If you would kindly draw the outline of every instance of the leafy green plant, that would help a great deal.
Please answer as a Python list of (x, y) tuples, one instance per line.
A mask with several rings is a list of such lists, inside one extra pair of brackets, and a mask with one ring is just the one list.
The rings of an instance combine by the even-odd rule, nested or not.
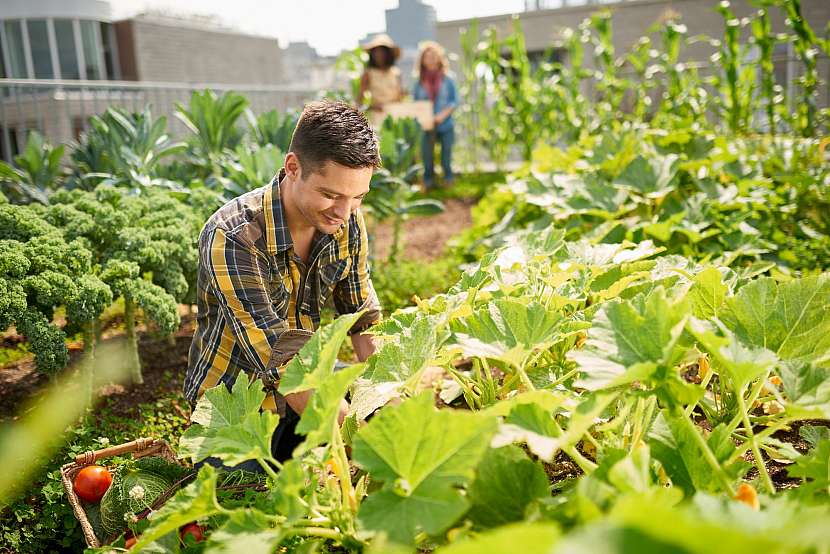
[(39, 202), (45, 204), (52, 191), (59, 188), (63, 179), (62, 159), (64, 154), (64, 145), (53, 147), (36, 131), (31, 131), (28, 136), (26, 146), (22, 154), (15, 157), (13, 165), (6, 162), (0, 161), (0, 183), (4, 183), (6, 193), (11, 201), (18, 203)]
[(227, 151), (235, 149), (242, 142), (243, 132), (238, 123), (248, 107), (249, 101), (241, 94), (231, 91), (219, 96), (211, 90), (193, 91), (189, 106), (177, 104), (176, 117), (185, 124), (193, 134), (190, 142), (191, 150), (191, 163), (200, 170), (202, 179), (212, 174), (216, 174), (219, 160)]
[(124, 187), (136, 193), (155, 186), (177, 191), (183, 190), (180, 184), (160, 176), (160, 164), (166, 158), (184, 152), (185, 144), (172, 141), (167, 133), (165, 116), (154, 120), (148, 107), (139, 113), (130, 113), (121, 108), (111, 107), (103, 115), (90, 118), (91, 129), (83, 136), (73, 155), (76, 166), (74, 181), (78, 188), (91, 189), (100, 183)]
[(69, 329), (79, 330), (89, 325), (112, 300), (112, 294), (108, 286), (92, 273), (92, 255), (82, 240), (66, 240), (58, 228), (51, 226), (33, 206), (0, 205), (0, 290), (3, 294), (0, 303), (0, 328), (5, 330), (14, 325), (17, 331), (26, 338), (40, 371), (53, 377), (66, 366), (69, 360), (64, 331), (53, 323), (55, 309), (65, 306)]
[[(178, 302), (192, 303), (195, 298), (195, 282), (198, 256), (195, 245), (201, 222), (189, 208), (161, 191), (149, 191), (141, 196), (131, 196), (111, 186), (100, 185), (94, 192), (68, 191), (54, 195), (45, 216), (50, 222), (62, 228), (64, 235), (74, 240), (84, 240), (92, 250), (93, 274), (107, 285), (114, 299), (123, 297), (125, 324), (130, 355), (128, 361), (134, 383), (141, 383), (142, 379), (135, 332), (137, 309), (141, 308), (147, 320), (155, 322), (162, 333), (171, 334), (179, 325)], [(96, 317), (88, 320), (90, 324), (85, 330), (85, 345), (90, 349), (94, 347), (99, 325)]]
[(272, 145), (283, 152), (288, 152), (294, 129), (299, 119), (299, 113), (295, 111), (287, 111), (281, 115), (278, 111), (274, 110), (255, 116), (249, 108), (245, 112), (245, 116), (248, 122), (254, 139), (258, 145), (262, 147)]

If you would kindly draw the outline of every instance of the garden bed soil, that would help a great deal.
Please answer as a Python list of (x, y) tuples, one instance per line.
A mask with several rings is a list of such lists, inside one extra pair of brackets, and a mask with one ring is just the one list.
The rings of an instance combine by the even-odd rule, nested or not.
[[(402, 234), (402, 257), (415, 260), (432, 261), (445, 255), (448, 240), (471, 226), (471, 208), (477, 201), (473, 199), (449, 199), (444, 202), (446, 211), (433, 216), (414, 217), (404, 223)], [(387, 259), (392, 242), (393, 226), (389, 220), (381, 223), (369, 223), (369, 232), (373, 243), (372, 248), (376, 259)]]

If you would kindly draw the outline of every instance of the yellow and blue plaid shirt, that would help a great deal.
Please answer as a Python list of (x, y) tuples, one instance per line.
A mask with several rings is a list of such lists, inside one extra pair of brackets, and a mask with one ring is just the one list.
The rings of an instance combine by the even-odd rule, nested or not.
[(337, 315), (366, 310), (351, 330), (352, 334), (364, 330), (380, 319), (380, 306), (369, 276), (367, 232), (362, 214), (357, 210), (338, 231), (330, 235), (318, 234), (314, 237), (307, 265), (295, 254), (280, 198), (280, 183), (285, 174), (283, 169), (269, 185), (240, 196), (223, 206), (208, 220), (199, 237), (199, 268), (197, 288), (197, 326), (191, 346), (184, 390), (186, 398), (193, 404), (206, 390), (222, 382), (231, 387), (240, 370), (253, 375), (276, 372), (296, 351), (305, 338), (319, 326), (321, 308), (331, 298)]

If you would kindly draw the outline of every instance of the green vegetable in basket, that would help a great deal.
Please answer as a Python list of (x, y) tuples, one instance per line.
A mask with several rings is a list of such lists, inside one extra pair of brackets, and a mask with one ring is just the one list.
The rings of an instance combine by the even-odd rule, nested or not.
[[(151, 506), (153, 502), (174, 484), (175, 480), (159, 474), (161, 466), (154, 462), (137, 460), (133, 462), (128, 462), (116, 470), (112, 484), (100, 502), (100, 515), (103, 528), (107, 534), (113, 534), (122, 531), (126, 526), (125, 515), (130, 513), (137, 514)], [(144, 469), (149, 465), (153, 470)]]
[(100, 510), (100, 506), (96, 504), (85, 503), (84, 507), (86, 515), (96, 537), (101, 541), (105, 540), (107, 534), (103, 527)]

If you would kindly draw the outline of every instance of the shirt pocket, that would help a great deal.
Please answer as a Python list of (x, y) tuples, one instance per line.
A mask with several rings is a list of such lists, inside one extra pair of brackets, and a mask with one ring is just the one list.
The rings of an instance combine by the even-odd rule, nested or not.
[(322, 266), (319, 271), (320, 281), (320, 287), (319, 294), (320, 300), (319, 304), (321, 308), (331, 296), (333, 291), (337, 284), (348, 276), (351, 263), (351, 258), (346, 258)]

